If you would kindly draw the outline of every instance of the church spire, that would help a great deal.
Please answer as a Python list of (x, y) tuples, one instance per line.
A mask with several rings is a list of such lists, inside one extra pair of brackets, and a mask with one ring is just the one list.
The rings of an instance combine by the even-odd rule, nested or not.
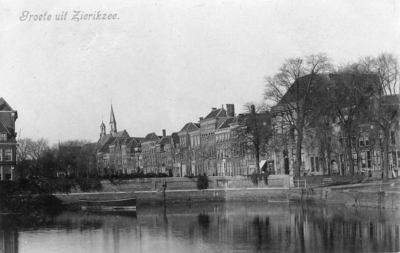
[(103, 121), (103, 119), (100, 127), (101, 129), (100, 137), (102, 137), (106, 135), (106, 127)]
[(117, 126), (113, 110), (112, 103), (111, 105), (110, 121), (110, 123), (111, 131), (110, 129), (111, 134), (114, 133), (118, 132), (117, 131)]

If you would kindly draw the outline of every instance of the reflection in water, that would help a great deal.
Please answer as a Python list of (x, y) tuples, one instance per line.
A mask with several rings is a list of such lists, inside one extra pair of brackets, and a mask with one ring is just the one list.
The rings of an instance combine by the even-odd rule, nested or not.
[(400, 213), (371, 209), (357, 209), (335, 206), (324, 207), (307, 205), (248, 203), (214, 203), (212, 204), (138, 209), (138, 212), (77, 212), (67, 211), (52, 217), (51, 221), (34, 229), (13, 226), (13, 219), (9, 216), (0, 216), (0, 252), (132, 252), (326, 252), (400, 252), (400, 228)]

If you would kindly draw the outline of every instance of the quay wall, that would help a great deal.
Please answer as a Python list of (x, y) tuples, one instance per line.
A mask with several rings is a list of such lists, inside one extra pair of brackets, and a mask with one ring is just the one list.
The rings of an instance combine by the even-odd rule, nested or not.
[[(130, 180), (112, 181), (114, 182), (106, 181), (102, 182), (104, 192), (117, 191), (154, 191), (161, 188), (165, 185), (167, 190), (190, 190), (197, 189), (197, 178), (191, 178), (183, 177), (179, 178), (175, 177), (168, 177), (164, 178), (139, 178)], [(277, 188), (288, 187), (294, 179), (290, 176), (280, 175), (270, 175), (268, 178), (268, 184), (267, 186), (263, 180), (257, 183), (259, 185), (254, 185), (250, 179), (242, 176), (232, 177), (209, 177), (209, 185), (208, 189), (243, 188)]]
[(400, 191), (379, 190), (370, 186), (362, 188), (361, 186), (354, 185), (350, 185), (346, 187), (325, 187), (303, 188), (293, 188), (293, 178), (289, 176), (270, 176), (267, 185), (262, 180), (258, 185), (254, 185), (251, 180), (243, 177), (210, 177), (209, 189), (205, 190), (197, 190), (197, 186), (196, 179), (186, 178), (162, 178), (140, 179), (125, 181), (118, 183), (112, 183), (108, 181), (102, 182), (104, 189), (100, 192), (84, 193), (77, 191), (67, 194), (55, 194), (56, 197), (66, 204), (77, 204), (79, 199), (106, 199), (121, 198), (135, 196), (137, 199), (138, 206), (170, 204), (213, 202), (254, 201), (290, 201), (294, 202), (323, 204), (338, 203), (358, 207), (367, 207), (396, 209), (400, 208)]
[(327, 187), (323, 187), (321, 188), (294, 188), (290, 189), (289, 198), (291, 201), (308, 203), (331, 204), (343, 204), (347, 206), (362, 207), (393, 209), (400, 209), (400, 191), (378, 191), (355, 189), (334, 189)]

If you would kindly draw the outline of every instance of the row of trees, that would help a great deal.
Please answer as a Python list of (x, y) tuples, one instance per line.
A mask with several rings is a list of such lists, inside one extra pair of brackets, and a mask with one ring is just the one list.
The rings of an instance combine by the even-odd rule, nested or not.
[[(333, 123), (337, 123), (343, 132), (346, 145), (346, 154), (351, 158), (353, 150), (357, 146), (353, 137), (358, 135), (361, 131), (366, 131), (364, 126), (369, 125), (371, 130), (378, 131), (382, 136), (381, 147), (384, 154), (383, 162), (384, 168), (384, 178), (388, 179), (389, 157), (389, 143), (391, 130), (398, 129), (399, 109), (399, 101), (398, 97), (400, 93), (398, 57), (388, 53), (383, 53), (375, 57), (364, 57), (354, 62), (343, 64), (337, 67), (332, 64), (330, 59), (324, 54), (311, 55), (304, 58), (286, 59), (276, 75), (266, 77), (264, 99), (275, 104), (283, 121), (286, 125), (285, 128), (295, 131), (296, 159), (294, 172), (295, 176), (299, 176), (301, 168), (301, 153), (304, 146), (304, 137), (309, 129), (313, 129), (314, 136), (323, 152), (330, 156), (332, 149), (332, 143), (331, 136)], [(350, 173), (354, 175), (354, 164), (350, 162)]]
[(62, 175), (69, 176), (87, 176), (89, 170), (90, 162), (89, 160), (90, 156), (82, 147), (90, 142), (83, 140), (71, 140), (63, 142), (50, 146), (48, 140), (44, 138), (34, 140), (30, 138), (24, 138), (19, 140), (18, 139), (17, 158), (17, 162), (16, 175), (21, 178), (28, 177), (49, 177), (47, 178), (57, 177)]

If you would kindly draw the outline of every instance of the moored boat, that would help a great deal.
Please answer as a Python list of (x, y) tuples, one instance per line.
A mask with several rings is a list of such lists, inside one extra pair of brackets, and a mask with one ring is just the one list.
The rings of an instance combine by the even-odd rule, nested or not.
[(112, 199), (80, 199), (79, 201), (82, 206), (83, 211), (84, 210), (136, 210), (136, 200), (135, 196), (130, 198)]

